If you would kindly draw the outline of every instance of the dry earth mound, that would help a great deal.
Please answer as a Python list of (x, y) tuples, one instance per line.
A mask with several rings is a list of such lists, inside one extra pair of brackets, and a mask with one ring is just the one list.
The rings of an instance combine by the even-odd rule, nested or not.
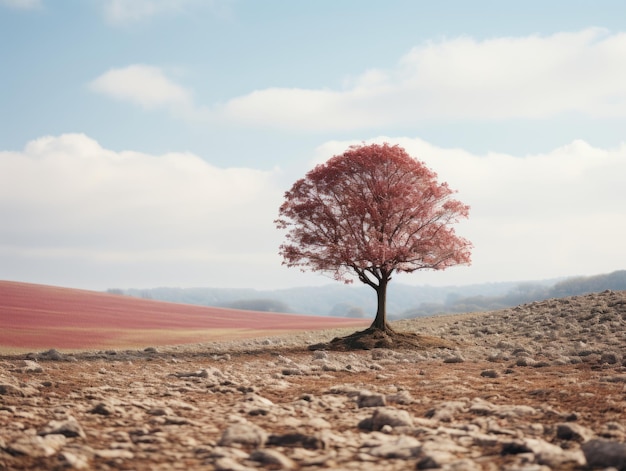
[(626, 469), (625, 385), (626, 381), (626, 292), (606, 292), (593, 295), (543, 301), (492, 313), (446, 316), (395, 322), (393, 328), (450, 340), (454, 347), (416, 350), (377, 349), (353, 352), (307, 351), (308, 344), (326, 342), (347, 332), (330, 331), (261, 339), (139, 350), (114, 350), (68, 355), (52, 351), (0, 358), (0, 469), (254, 470), (259, 469), (311, 470), (398, 470), (415, 469), (528, 471)]

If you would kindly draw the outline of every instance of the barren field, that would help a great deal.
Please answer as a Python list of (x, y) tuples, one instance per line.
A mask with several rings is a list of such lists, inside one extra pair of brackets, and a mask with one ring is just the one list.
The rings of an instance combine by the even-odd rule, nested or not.
[(177, 346), (64, 353), (52, 350), (0, 357), (0, 469), (203, 470), (400, 470), (415, 469), (537, 471), (626, 469), (626, 357), (626, 292), (606, 292), (597, 294), (539, 302), (497, 312), (437, 317), (396, 322), (392, 327), (454, 342), (452, 347), (405, 350), (381, 349), (353, 352), (309, 351), (306, 346), (352, 332), (353, 328)]

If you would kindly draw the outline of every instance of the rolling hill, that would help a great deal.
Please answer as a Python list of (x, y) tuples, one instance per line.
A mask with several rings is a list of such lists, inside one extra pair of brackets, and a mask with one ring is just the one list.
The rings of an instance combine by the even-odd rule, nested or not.
[(181, 344), (273, 335), (281, 333), (343, 327), (362, 327), (369, 323), (365, 320), (248, 311), (164, 302), (90, 291), (0, 280), (0, 351), (22, 351), (32, 349), (99, 349)]

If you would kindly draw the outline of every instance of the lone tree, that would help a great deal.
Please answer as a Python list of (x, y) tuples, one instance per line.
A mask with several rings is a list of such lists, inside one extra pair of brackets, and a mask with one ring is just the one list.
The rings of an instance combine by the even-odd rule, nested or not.
[(377, 292), (377, 313), (369, 331), (377, 329), (389, 333), (394, 333), (387, 322), (386, 309), (387, 286), (394, 272), (411, 272), (424, 269), (442, 270), (454, 265), (470, 263), (471, 242), (456, 235), (451, 225), (468, 216), (470, 207), (450, 197), (455, 192), (445, 183), (438, 183), (436, 174), (419, 161), (411, 157), (403, 148), (385, 143), (350, 147), (344, 154), (335, 156), (310, 171), (287, 191), (276, 224), (279, 229), (287, 230), (286, 240), (280, 247), (284, 265), (329, 273), (336, 279), (348, 283), (353, 282), (349, 275), (356, 275), (360, 281), (372, 287)]

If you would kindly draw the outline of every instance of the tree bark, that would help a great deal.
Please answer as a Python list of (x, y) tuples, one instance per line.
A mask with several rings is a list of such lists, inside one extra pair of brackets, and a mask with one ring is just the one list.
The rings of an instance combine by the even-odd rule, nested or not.
[(382, 277), (378, 285), (375, 289), (377, 294), (377, 311), (376, 316), (370, 328), (383, 330), (386, 331), (391, 330), (390, 326), (387, 324), (386, 313), (386, 305), (387, 285), (389, 280), (385, 277)]

